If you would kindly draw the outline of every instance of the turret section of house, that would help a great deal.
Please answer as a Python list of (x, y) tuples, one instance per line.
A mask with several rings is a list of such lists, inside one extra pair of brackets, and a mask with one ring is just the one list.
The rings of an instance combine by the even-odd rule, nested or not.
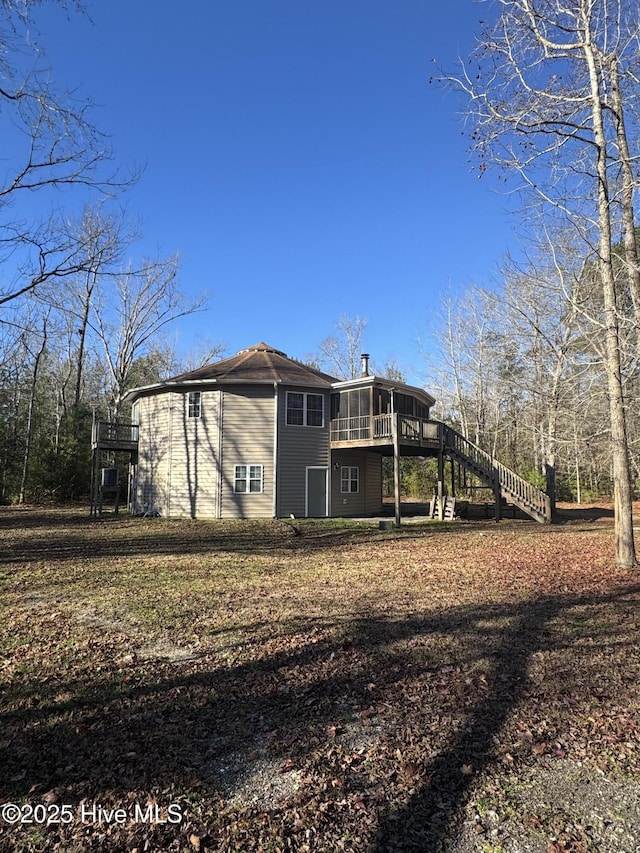
[(135, 475), (134, 509), (168, 515), (228, 518), (235, 517), (328, 516), (330, 503), (330, 472), (329, 419), (330, 393), (335, 378), (287, 357), (283, 352), (261, 342), (228, 358), (152, 386), (132, 390), (133, 416), (140, 429), (139, 462)]

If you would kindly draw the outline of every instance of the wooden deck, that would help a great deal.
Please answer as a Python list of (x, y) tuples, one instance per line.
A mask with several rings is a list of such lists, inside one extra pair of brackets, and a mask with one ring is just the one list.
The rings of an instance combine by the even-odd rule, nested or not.
[[(539, 523), (551, 522), (551, 503), (547, 495), (468, 440), (454, 429), (440, 422), (401, 414), (386, 414), (382, 415), (332, 419), (330, 426), (331, 449), (362, 448), (374, 450), (389, 455), (408, 455), (439, 456), (442, 473), (445, 458), (462, 466), (495, 492), (497, 518), (500, 514), (501, 497), (517, 506)], [(397, 418), (397, 445), (394, 433), (393, 418)]]
[(92, 449), (111, 451), (126, 451), (130, 452), (138, 450), (139, 429), (138, 425), (127, 422), (111, 422), (96, 420), (93, 425), (92, 432)]
[(391, 447), (393, 443), (393, 418), (398, 417), (398, 440), (400, 445), (429, 450), (437, 450), (440, 445), (440, 426), (438, 422), (407, 415), (382, 414), (357, 417), (333, 419), (330, 424), (330, 439), (332, 449), (362, 447), (376, 448)]

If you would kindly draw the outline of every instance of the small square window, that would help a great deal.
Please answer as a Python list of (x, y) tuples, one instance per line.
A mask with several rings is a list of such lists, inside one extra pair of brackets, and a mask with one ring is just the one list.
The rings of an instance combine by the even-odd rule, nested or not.
[(247, 490), (247, 466), (241, 465), (235, 465), (235, 486), (234, 491), (237, 493), (245, 493)]
[(359, 493), (359, 468), (351, 466), (343, 466), (341, 469), (341, 493)]
[(188, 397), (188, 418), (201, 418), (201, 391), (196, 391), (194, 392), (189, 392)]
[(263, 465), (235, 465), (234, 490), (237, 493), (252, 493), (257, 494), (263, 492)]
[(252, 493), (261, 493), (263, 489), (263, 470), (261, 465), (251, 465), (249, 468), (249, 491)]

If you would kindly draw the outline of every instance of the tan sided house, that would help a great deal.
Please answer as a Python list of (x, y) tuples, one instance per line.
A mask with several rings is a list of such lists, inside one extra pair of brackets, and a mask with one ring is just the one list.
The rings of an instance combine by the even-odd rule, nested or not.
[(101, 462), (116, 450), (126, 450), (131, 457), (130, 504), (133, 512), (197, 518), (352, 517), (378, 514), (382, 509), (382, 460), (385, 455), (394, 459), (396, 521), (400, 516), (400, 456), (433, 456), (438, 459), (440, 508), (445, 494), (445, 461), (464, 469), (541, 522), (549, 519), (548, 498), (445, 424), (429, 419), (434, 399), (422, 389), (369, 374), (368, 356), (363, 355), (362, 377), (344, 382), (292, 359), (262, 342), (228, 358), (154, 385), (133, 389), (128, 396), (132, 404), (132, 424), (97, 422), (94, 426), (93, 507), (100, 505)]

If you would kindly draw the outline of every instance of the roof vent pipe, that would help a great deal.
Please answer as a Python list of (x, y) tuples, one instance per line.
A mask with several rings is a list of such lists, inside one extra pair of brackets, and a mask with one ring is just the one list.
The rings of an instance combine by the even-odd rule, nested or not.
[(361, 378), (369, 377), (369, 361), (370, 355), (367, 353), (361, 353), (362, 365), (362, 369)]

